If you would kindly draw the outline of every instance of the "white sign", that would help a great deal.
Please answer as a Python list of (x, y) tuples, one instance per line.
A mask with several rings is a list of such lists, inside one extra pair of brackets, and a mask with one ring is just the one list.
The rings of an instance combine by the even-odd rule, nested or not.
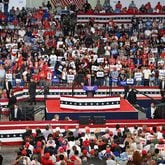
[(5, 75), (7, 76), (6, 77), (8, 80), (9, 81), (11, 82), (12, 80), (12, 74), (10, 73)]
[(133, 85), (134, 83), (134, 79), (130, 78), (128, 79), (127, 80), (127, 84), (129, 85)]
[(134, 77), (136, 80), (137, 81), (141, 81), (142, 79), (142, 73), (140, 72), (136, 72), (138, 73), (135, 73)]
[(13, 7), (17, 8), (18, 6), (20, 10), (21, 9), (23, 8), (21, 7), (25, 7), (26, 9), (26, 0), (10, 0), (9, 3), (9, 10)]
[(99, 63), (103, 63), (104, 62), (104, 58), (98, 58), (97, 61)]
[(165, 77), (165, 69), (160, 69), (159, 72), (159, 76), (161, 77)]
[(98, 70), (98, 66), (92, 65), (92, 68), (91, 66), (92, 71), (97, 71)]
[(103, 71), (99, 71), (96, 73), (97, 77), (101, 77), (99, 78), (104, 77), (104, 72)]
[(74, 75), (67, 75), (67, 81), (68, 83), (72, 83), (74, 80)]

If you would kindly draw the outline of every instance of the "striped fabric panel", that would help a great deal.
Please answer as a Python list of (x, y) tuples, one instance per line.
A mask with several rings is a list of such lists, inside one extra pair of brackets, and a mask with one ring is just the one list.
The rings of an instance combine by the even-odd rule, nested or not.
[(85, 0), (60, 0), (62, 1), (56, 0), (51, 0), (52, 5), (55, 7), (58, 2), (58, 4), (61, 3), (61, 6), (65, 7), (66, 6), (67, 6), (73, 2), (77, 7), (78, 8), (79, 8), (83, 5), (84, 1)]

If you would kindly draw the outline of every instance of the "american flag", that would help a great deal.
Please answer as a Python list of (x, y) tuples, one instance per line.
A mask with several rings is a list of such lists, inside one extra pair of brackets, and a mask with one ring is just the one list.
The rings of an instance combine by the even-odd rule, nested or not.
[(71, 3), (75, 4), (77, 8), (81, 8), (84, 3), (84, 0), (51, 0), (52, 5), (55, 7), (58, 5), (61, 5), (63, 7), (70, 5)]

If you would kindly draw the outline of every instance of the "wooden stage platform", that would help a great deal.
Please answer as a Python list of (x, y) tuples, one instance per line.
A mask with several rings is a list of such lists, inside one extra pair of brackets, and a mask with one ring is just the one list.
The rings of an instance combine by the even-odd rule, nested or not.
[(49, 120), (51, 120), (55, 114), (58, 114), (60, 116), (60, 120), (62, 120), (67, 116), (68, 116), (73, 120), (80, 120), (78, 119), (82, 116), (89, 116), (92, 118), (95, 116), (105, 116), (105, 119), (108, 120), (112, 119), (113, 120), (134, 119), (138, 119), (138, 112), (127, 100), (121, 99), (120, 103), (120, 107), (119, 109), (115, 109), (111, 110), (112, 109), (104, 110), (76, 110), (66, 109), (60, 108), (60, 101), (59, 99), (55, 99), (51, 100), (47, 99), (49, 100), (46, 100), (46, 118)]

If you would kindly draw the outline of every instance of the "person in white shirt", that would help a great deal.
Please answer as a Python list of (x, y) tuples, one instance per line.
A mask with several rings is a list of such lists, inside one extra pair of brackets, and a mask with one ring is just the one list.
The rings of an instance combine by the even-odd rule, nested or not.
[(113, 157), (110, 155), (108, 159), (106, 161), (106, 165), (116, 165), (117, 163), (114, 159), (113, 161)]
[(148, 68), (144, 68), (143, 72), (144, 82), (144, 86), (149, 86), (149, 79), (151, 74), (151, 70)]
[(141, 70), (139, 69), (138, 69), (134, 72), (134, 76), (136, 83), (136, 85), (139, 86), (142, 84), (142, 80), (143, 74)]

